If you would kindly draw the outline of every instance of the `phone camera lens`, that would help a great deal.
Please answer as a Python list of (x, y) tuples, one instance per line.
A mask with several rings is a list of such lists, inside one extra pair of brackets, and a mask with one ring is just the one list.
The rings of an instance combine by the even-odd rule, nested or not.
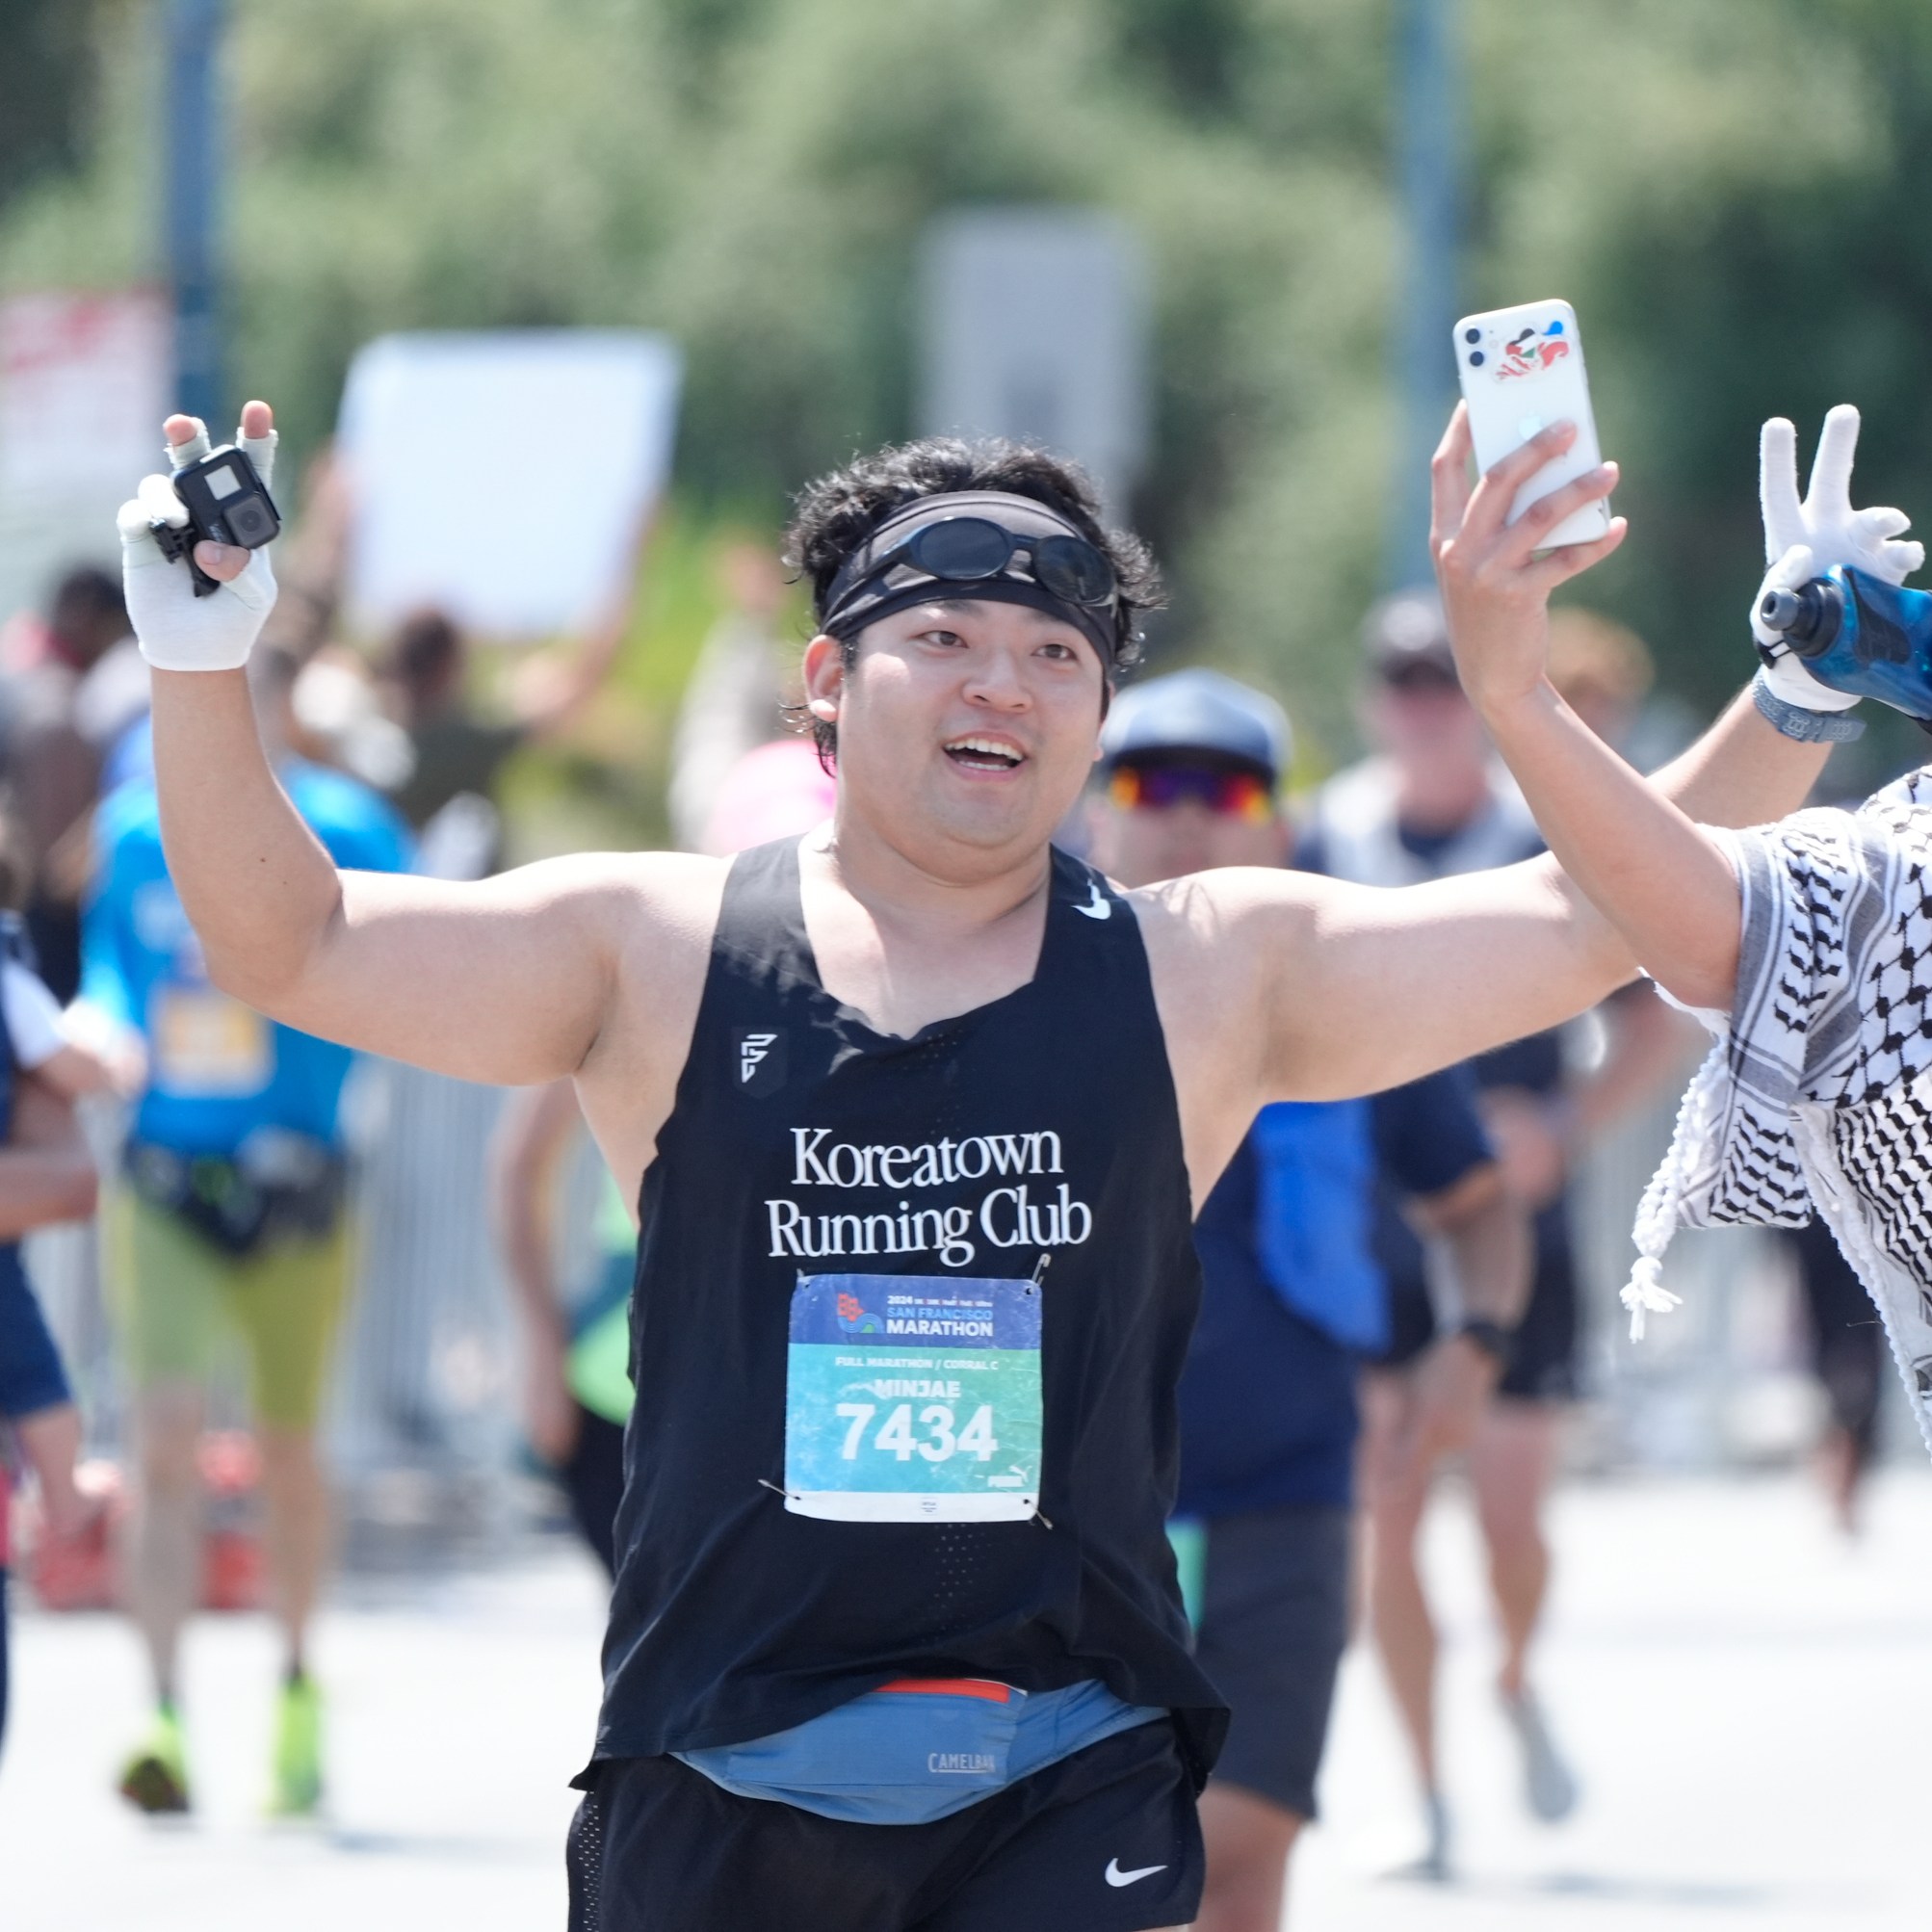
[(1469, 361), (1472, 367), (1481, 367), (1485, 360), (1484, 354), (1479, 351), (1470, 354)]
[(1475, 326), (1466, 329), (1464, 338), (1467, 343), (1474, 344), (1480, 340), (1480, 329)]

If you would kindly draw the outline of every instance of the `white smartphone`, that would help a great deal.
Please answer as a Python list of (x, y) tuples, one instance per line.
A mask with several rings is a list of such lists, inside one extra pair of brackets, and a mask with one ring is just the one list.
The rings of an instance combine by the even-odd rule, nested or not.
[[(1453, 344), (1462, 394), (1467, 404), (1477, 466), (1484, 473), (1549, 425), (1567, 420), (1577, 424), (1578, 434), (1567, 452), (1539, 470), (1520, 487), (1506, 520), (1512, 523), (1533, 503), (1598, 465), (1602, 458), (1590, 400), (1582, 347), (1573, 308), (1563, 300), (1547, 300), (1468, 316), (1455, 324)], [(1606, 534), (1611, 518), (1606, 502), (1601, 499), (1567, 516), (1549, 533), (1542, 547), (1551, 548), (1590, 541)]]

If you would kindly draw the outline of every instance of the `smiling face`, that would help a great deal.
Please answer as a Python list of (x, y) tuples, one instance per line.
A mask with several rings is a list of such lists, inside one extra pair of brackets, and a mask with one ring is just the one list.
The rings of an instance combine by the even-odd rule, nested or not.
[(1105, 686), (1099, 655), (1079, 628), (1030, 606), (992, 601), (945, 599), (908, 609), (865, 629), (849, 670), (836, 640), (821, 636), (808, 646), (803, 668), (812, 714), (837, 727), (840, 825), (854, 819), (935, 876), (985, 876), (1037, 854), (1078, 797), (1097, 752)]

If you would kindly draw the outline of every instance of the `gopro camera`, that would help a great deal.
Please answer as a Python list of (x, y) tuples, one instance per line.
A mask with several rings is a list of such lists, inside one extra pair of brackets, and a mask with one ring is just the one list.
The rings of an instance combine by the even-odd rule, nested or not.
[(194, 578), (194, 592), (197, 597), (212, 594), (221, 585), (194, 562), (194, 545), (204, 540), (246, 549), (261, 548), (278, 536), (281, 525), (274, 501), (249, 457), (239, 446), (225, 445), (174, 472), (170, 481), (188, 514), (188, 522), (180, 528), (158, 522), (151, 525), (159, 547), (170, 561), (187, 561)]

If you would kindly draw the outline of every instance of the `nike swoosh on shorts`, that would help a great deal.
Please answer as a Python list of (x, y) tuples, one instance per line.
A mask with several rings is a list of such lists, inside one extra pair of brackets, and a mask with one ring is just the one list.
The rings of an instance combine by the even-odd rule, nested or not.
[(1111, 1887), (1117, 1888), (1131, 1885), (1168, 1867), (1163, 1864), (1124, 1871), (1119, 1868), (1117, 1859), (1110, 1859), (1105, 1872), (1106, 1881)]

